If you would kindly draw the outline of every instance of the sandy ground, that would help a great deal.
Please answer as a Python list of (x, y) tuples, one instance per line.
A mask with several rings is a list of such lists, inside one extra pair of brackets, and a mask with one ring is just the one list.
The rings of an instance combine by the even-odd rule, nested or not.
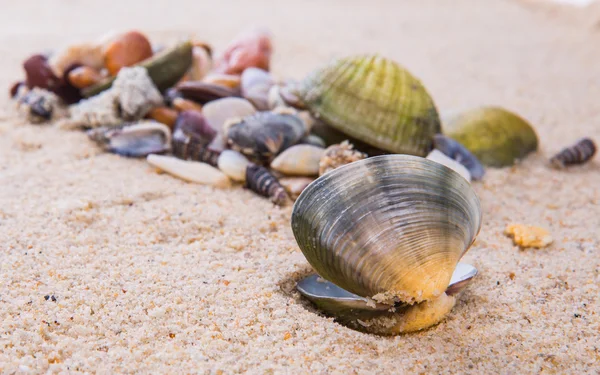
[[(585, 135), (600, 141), (600, 51), (600, 10), (561, 7), (542, 1), (475, 0), (413, 1), (140, 1), (98, 2), (23, 0), (3, 3), (0, 15), (0, 80), (2, 108), (9, 104), (4, 88), (22, 75), (21, 62), (32, 52), (50, 49), (68, 40), (95, 37), (110, 29), (141, 28), (156, 41), (168, 42), (192, 32), (219, 47), (249, 25), (267, 25), (275, 34), (274, 74), (299, 78), (327, 57), (362, 52), (378, 52), (397, 59), (424, 81), (442, 112), (491, 103), (515, 110), (534, 123), (541, 141), (541, 150), (518, 167), (489, 171), (483, 182), (474, 184), (483, 204), (484, 222), (479, 238), (465, 258), (481, 271), (444, 323), (420, 333), (384, 339), (350, 330), (319, 314), (294, 291), (295, 281), (311, 270), (292, 237), (289, 223), (291, 208), (281, 209), (239, 187), (224, 191), (190, 184), (156, 173), (144, 163), (99, 152), (83, 134), (21, 124), (6, 110), (0, 111), (0, 372), (5, 373), (233, 373), (247, 371), (253, 373), (597, 373), (600, 369), (600, 265), (598, 229), (600, 225), (600, 160), (562, 173), (547, 168), (546, 161), (553, 152)], [(543, 225), (552, 231), (556, 243), (543, 250), (519, 250), (501, 233), (508, 222)]]

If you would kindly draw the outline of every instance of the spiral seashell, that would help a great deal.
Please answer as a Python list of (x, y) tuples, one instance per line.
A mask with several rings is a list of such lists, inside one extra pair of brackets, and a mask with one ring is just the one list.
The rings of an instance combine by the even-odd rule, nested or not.
[(454, 116), (444, 123), (444, 133), (461, 144), (467, 149), (485, 165), (493, 167), (500, 167), (511, 166), (518, 160), (522, 159), (530, 153), (538, 149), (538, 139), (536, 133), (529, 123), (517, 115), (500, 107), (479, 107)]
[(173, 135), (172, 145), (173, 155), (180, 159), (196, 161), (202, 162), (210, 165), (214, 167), (218, 167), (218, 161), (220, 152), (210, 148), (208, 143), (200, 137), (187, 134), (182, 131), (176, 131)]
[(275, 204), (281, 206), (285, 205), (289, 202), (289, 198), (285, 190), (274, 175), (269, 172), (269, 170), (259, 165), (251, 164), (246, 167), (246, 186), (251, 190), (258, 194), (268, 198)]
[(298, 95), (315, 116), (342, 133), (388, 152), (425, 156), (432, 148), (434, 134), (440, 133), (440, 121), (433, 101), (420, 81), (397, 63), (378, 55), (360, 55), (335, 60), (328, 64), (315, 70), (304, 79), (297, 90)]
[(596, 152), (596, 144), (589, 138), (582, 138), (575, 144), (562, 150), (551, 158), (550, 162), (553, 167), (557, 169), (561, 169), (571, 165), (577, 165), (586, 163), (593, 158)]
[(457, 173), (442, 165), (423, 158), (406, 155), (384, 155), (361, 160), (336, 169), (322, 176), (305, 189), (295, 203), (292, 215), (292, 230), (300, 248), (309, 262), (322, 277), (350, 292), (382, 303), (393, 304), (398, 301), (411, 304), (437, 298), (446, 290), (457, 263), (473, 242), (481, 226), (481, 210), (479, 200), (468, 182)]

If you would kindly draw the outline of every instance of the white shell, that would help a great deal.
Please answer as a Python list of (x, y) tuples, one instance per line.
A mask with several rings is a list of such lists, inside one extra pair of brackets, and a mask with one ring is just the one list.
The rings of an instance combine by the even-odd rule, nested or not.
[(231, 186), (231, 181), (227, 176), (217, 169), (205, 163), (193, 161), (187, 161), (168, 156), (164, 156), (152, 154), (146, 158), (149, 164), (185, 181), (193, 182), (221, 188), (226, 188)]
[(202, 112), (206, 120), (213, 128), (219, 132), (223, 132), (223, 126), (228, 119), (235, 118), (242, 118), (254, 114), (256, 111), (253, 105), (246, 99), (229, 97), (230, 98), (224, 98), (211, 101), (203, 106)]
[(196, 81), (202, 80), (210, 71), (212, 67), (212, 60), (206, 49), (197, 45), (192, 48), (192, 65), (189, 70), (190, 78), (191, 80)]
[(219, 156), (218, 161), (218, 166), (220, 170), (232, 179), (236, 181), (243, 182), (246, 180), (246, 170), (249, 162), (245, 156), (238, 152), (233, 150), (223, 150)]
[(325, 150), (323, 148), (312, 145), (304, 144), (300, 144), (291, 147), (285, 150), (272, 161), (271, 168), (282, 173), (289, 175), (312, 176), (318, 175), (319, 171), (319, 162)]
[(461, 164), (453, 159), (447, 156), (438, 150), (434, 149), (427, 155), (427, 159), (434, 161), (447, 167), (455, 171), (468, 181), (471, 182), (471, 175), (469, 171)]

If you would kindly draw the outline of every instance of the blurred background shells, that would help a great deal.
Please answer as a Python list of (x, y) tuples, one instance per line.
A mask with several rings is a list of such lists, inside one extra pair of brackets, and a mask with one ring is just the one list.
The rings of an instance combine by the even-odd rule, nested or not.
[(384, 155), (361, 160), (336, 169), (322, 176), (306, 188), (295, 203), (292, 215), (292, 229), (297, 242), (305, 257), (319, 275), (340, 287), (359, 296), (373, 298), (376, 302), (392, 304), (398, 301), (409, 303), (420, 302), (436, 298), (446, 290), (457, 263), (473, 242), (481, 227), (481, 209), (479, 201), (470, 184), (457, 173), (433, 161), (408, 155)]
[(68, 79), (69, 83), (79, 89), (82, 89), (98, 83), (103, 78), (101, 74), (96, 70), (90, 67), (86, 66), (79, 66), (71, 70), (68, 74)]
[(269, 92), (271, 88), (275, 83), (271, 75), (267, 71), (257, 68), (252, 67), (245, 69), (241, 76), (241, 95), (248, 100), (259, 110), (265, 110), (269, 109)]
[(226, 175), (217, 169), (205, 163), (194, 161), (183, 160), (169, 156), (152, 154), (147, 156), (147, 162), (153, 166), (174, 176), (186, 181), (207, 185), (219, 188), (227, 188), (231, 186), (231, 181)]
[(166, 125), (171, 129), (173, 129), (179, 113), (175, 110), (165, 106), (159, 106), (154, 108), (147, 114), (147, 118), (149, 118)]
[[(428, 155), (428, 159), (431, 154), (435, 154), (436, 151), (442, 153), (442, 154), (465, 167), (468, 171), (469, 176), (475, 180), (479, 180), (482, 179), (485, 173), (485, 169), (479, 160), (473, 154), (457, 141), (443, 134), (436, 134), (434, 137), (434, 145), (435, 149)], [(436, 158), (443, 160), (440, 156)]]
[(568, 166), (584, 164), (592, 159), (596, 153), (597, 148), (593, 140), (587, 137), (579, 140), (573, 145), (564, 148), (550, 159), (550, 164), (557, 169), (562, 169)]
[(109, 73), (113, 76), (117, 74), (122, 67), (127, 67), (132, 66), (151, 57), (153, 53), (152, 47), (147, 37), (138, 31), (129, 31), (113, 39), (106, 47), (104, 51), (104, 64)]
[(517, 162), (538, 149), (538, 138), (536, 132), (526, 120), (514, 113), (500, 107), (487, 106), (472, 109), (450, 117), (444, 124), (443, 129), (445, 134), (457, 141), (465, 147), (478, 158), (480, 162), (487, 166), (496, 167), (510, 166)]
[(434, 134), (439, 133), (441, 129), (437, 110), (432, 99), (419, 80), (394, 61), (378, 55), (360, 55), (337, 59), (313, 71), (301, 83), (298, 90), (299, 96), (312, 113), (328, 125), (345, 134), (388, 152), (425, 156), (432, 148)]
[(170, 150), (171, 144), (171, 133), (169, 128), (163, 124), (153, 121), (140, 121), (140, 122), (117, 128), (107, 128), (103, 127), (87, 131), (87, 136), (108, 151), (122, 156), (131, 157), (139, 157), (146, 156), (153, 153), (162, 153)]
[(97, 70), (104, 68), (104, 44), (102, 39), (98, 41), (90, 42), (80, 42), (66, 45), (51, 55), (49, 59), (49, 64), (56, 76), (62, 77), (66, 69), (76, 63)]
[(216, 131), (210, 126), (201, 112), (192, 110), (180, 112), (175, 122), (174, 129), (174, 133), (181, 132), (186, 135), (200, 139), (205, 143), (210, 143), (216, 135)]
[(241, 78), (239, 75), (225, 74), (216, 73), (212, 73), (204, 77), (202, 81), (206, 83), (214, 84), (215, 85), (219, 85), (235, 89), (239, 87), (241, 83)]
[(254, 114), (228, 124), (226, 131), (227, 143), (230, 147), (259, 162), (266, 162), (272, 160), (277, 154), (295, 144), (306, 135), (306, 130), (304, 122), (298, 117), (292, 114), (287, 114), (271, 112), (258, 112)]
[[(158, 90), (162, 92), (175, 85), (184, 75), (188, 70), (192, 62), (192, 46), (191, 41), (187, 40), (163, 50), (149, 58), (142, 61), (134, 66), (140, 66), (146, 69), (152, 81)], [(110, 88), (114, 81), (115, 77), (109, 77), (96, 84), (88, 87), (82, 90), (82, 96), (87, 97), (94, 96)]]
[(365, 159), (367, 155), (358, 151), (353, 149), (353, 145), (346, 141), (341, 142), (343, 143), (331, 145), (324, 151), (319, 162), (319, 175), (322, 175), (344, 165), (360, 160)]
[(47, 90), (55, 94), (67, 104), (71, 104), (77, 102), (81, 97), (77, 89), (67, 84), (62, 75), (60, 76), (55, 75), (55, 74), (50, 66), (46, 57), (40, 54), (29, 57), (23, 64), (26, 76), (26, 84), (29, 89), (37, 88)]
[(216, 72), (231, 74), (240, 74), (246, 69), (250, 67), (256, 67), (268, 71), (270, 67), (270, 63), (273, 47), (272, 48), (271, 34), (268, 30), (262, 29), (252, 29), (244, 32), (235, 37), (216, 60), (215, 67)]
[(181, 82), (176, 88), (183, 97), (197, 102), (203, 104), (222, 98), (239, 96), (237, 90), (226, 86), (198, 81)]
[(231, 150), (223, 150), (220, 154), (218, 161), (218, 168), (224, 173), (232, 179), (236, 181), (243, 182), (246, 180), (246, 170), (249, 164), (249, 162), (246, 157), (238, 152)]
[(213, 66), (212, 59), (207, 49), (203, 47), (194, 45), (192, 49), (192, 63), (189, 72), (189, 78), (194, 81), (195, 80), (201, 80), (209, 73)]
[(286, 149), (273, 160), (270, 165), (272, 169), (287, 175), (304, 176), (317, 176), (319, 172), (319, 163), (324, 153), (324, 148), (316, 146), (304, 144), (299, 144)]

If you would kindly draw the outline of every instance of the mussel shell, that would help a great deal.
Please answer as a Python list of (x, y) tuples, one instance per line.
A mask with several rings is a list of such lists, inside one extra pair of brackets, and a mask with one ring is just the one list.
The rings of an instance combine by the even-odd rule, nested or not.
[(228, 124), (226, 131), (228, 145), (232, 148), (251, 158), (260, 162), (264, 162), (269, 161), (280, 152), (295, 144), (306, 135), (306, 129), (303, 121), (297, 115), (271, 112), (258, 112), (237, 121)]
[[(316, 305), (320, 310), (341, 320), (352, 319), (366, 319), (376, 317), (390, 311), (390, 305), (377, 303), (368, 299), (349, 292), (322, 278), (315, 274), (313, 274), (297, 282), (297, 290), (305, 297)], [(477, 269), (469, 264), (462, 263), (458, 263), (450, 282), (446, 290), (446, 294), (451, 295), (456, 295), (463, 291), (477, 274)]]
[(306, 188), (295, 203), (292, 214), (292, 229), (297, 242), (308, 261), (321, 276), (349, 292), (384, 303), (392, 304), (398, 301), (409, 303), (419, 302), (435, 298), (445, 291), (457, 263), (473, 242), (481, 227), (481, 209), (479, 200), (469, 183), (456, 172), (438, 163), (419, 157), (407, 155), (383, 155), (362, 160), (343, 166), (323, 175)]
[(336, 60), (314, 71), (305, 78), (299, 88), (299, 95), (306, 106), (318, 117), (334, 128), (352, 137), (389, 152), (424, 156), (431, 150), (434, 134), (439, 133), (441, 126), (437, 110), (432, 99), (419, 80), (394, 61), (377, 55), (360, 55)]
[(164, 124), (152, 121), (144, 121), (130, 125), (116, 128), (98, 128), (87, 131), (88, 137), (96, 142), (102, 147), (108, 151), (126, 157), (144, 157), (150, 154), (158, 154), (170, 150), (171, 136), (170, 129)]
[(535, 131), (528, 122), (519, 116), (505, 109), (498, 107), (480, 107), (452, 116), (449, 120), (444, 122), (444, 133), (460, 143), (478, 158), (480, 162), (487, 166), (496, 167), (512, 166), (516, 161), (521, 159), (538, 148), (538, 138)]

